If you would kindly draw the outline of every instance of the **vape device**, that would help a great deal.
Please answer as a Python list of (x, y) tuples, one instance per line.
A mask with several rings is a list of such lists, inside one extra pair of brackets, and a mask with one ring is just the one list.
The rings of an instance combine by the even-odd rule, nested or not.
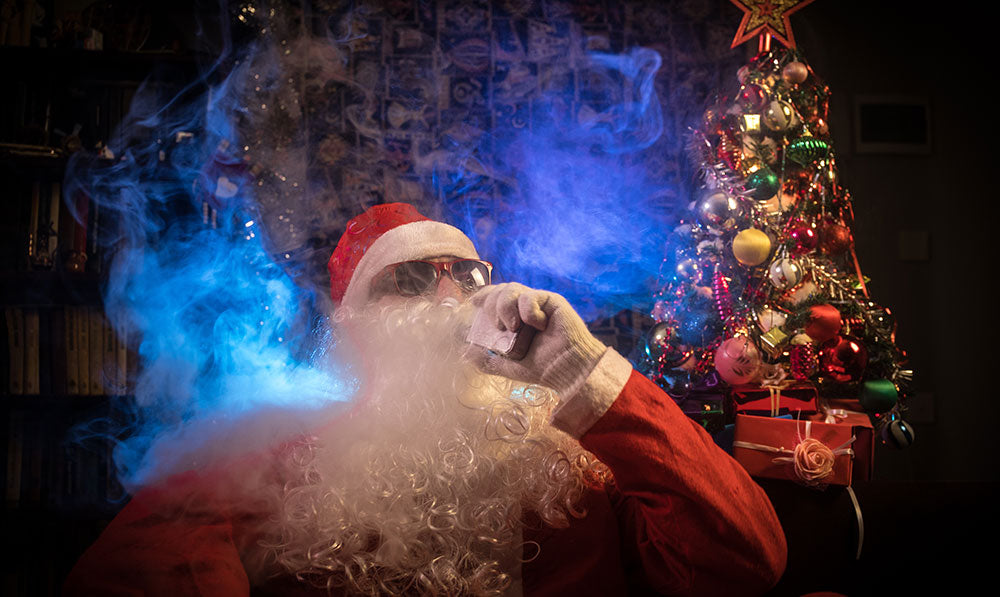
[(475, 316), (466, 338), (467, 342), (487, 349), (512, 360), (520, 360), (527, 354), (537, 329), (525, 324), (516, 332), (497, 329), (496, 324), (484, 315), (483, 311), (479, 309)]

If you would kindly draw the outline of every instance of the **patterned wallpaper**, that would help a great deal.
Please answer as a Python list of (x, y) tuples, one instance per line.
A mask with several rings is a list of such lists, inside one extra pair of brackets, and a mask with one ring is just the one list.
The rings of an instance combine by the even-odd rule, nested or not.
[[(314, 0), (308, 7), (285, 15), (285, 30), (305, 31), (335, 50), (333, 76), (303, 92), (306, 128), (308, 195), (304, 218), (272, 218), (268, 225), (277, 248), (300, 259), (319, 284), (325, 274), (322, 267), (347, 219), (367, 206), (388, 200), (416, 203), (427, 214), (445, 218), (459, 205), (472, 206), (483, 196), (496, 200), (498, 181), (491, 165), (505, 160), (490, 144), (502, 132), (534, 127), (546, 119), (601, 119), (608, 106), (631, 92), (618, 81), (579, 67), (588, 51), (619, 53), (637, 46), (655, 49), (663, 59), (654, 84), (663, 112), (663, 134), (655, 145), (642, 153), (643, 166), (651, 178), (663, 180), (682, 199), (694, 176), (684, 160), (685, 130), (699, 119), (712, 92), (735, 84), (735, 71), (746, 61), (748, 48), (728, 48), (741, 15), (727, 0), (642, 1), (638, 0), (390, 0), (378, 2)], [(257, 133), (261, 146), (280, 147), (273, 133)], [(269, 34), (274, 43), (286, 43), (272, 19)], [(295, 229), (281, 230), (284, 221), (295, 222)], [(276, 195), (275, 204), (288, 204)], [(448, 175), (459, 168), (461, 176)]]

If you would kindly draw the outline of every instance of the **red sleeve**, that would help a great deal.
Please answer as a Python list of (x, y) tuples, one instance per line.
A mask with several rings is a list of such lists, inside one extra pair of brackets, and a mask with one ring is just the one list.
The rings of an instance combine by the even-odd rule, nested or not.
[[(249, 583), (233, 539), (232, 523), (222, 510), (205, 506), (212, 500), (190, 498), (200, 494), (187, 491), (198, 480), (190, 475), (170, 479), (169, 487), (142, 491), (116, 516), (94, 544), (84, 553), (71, 572), (64, 586), (64, 596), (120, 596), (173, 597), (186, 596), (249, 596)], [(177, 499), (178, 494), (190, 496), (182, 500)]]
[(669, 595), (726, 596), (763, 594), (777, 582), (785, 567), (787, 549), (784, 534), (767, 495), (734, 459), (717, 447), (706, 431), (685, 415), (659, 387), (635, 370), (608, 411), (581, 437), (581, 444), (611, 468), (620, 494), (617, 507), (626, 552), (641, 563), (647, 582), (656, 590)]

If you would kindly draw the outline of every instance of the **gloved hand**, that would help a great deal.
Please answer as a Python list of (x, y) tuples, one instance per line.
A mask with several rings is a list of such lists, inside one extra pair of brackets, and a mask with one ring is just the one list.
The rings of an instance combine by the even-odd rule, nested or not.
[(514, 360), (483, 350), (474, 354), (475, 361), (485, 372), (551, 388), (565, 398), (572, 396), (585, 381), (608, 348), (591, 334), (582, 320), (565, 298), (555, 293), (532, 289), (519, 283), (504, 283), (483, 288), (471, 297), (472, 304), (481, 308), (500, 330), (518, 331), (525, 324), (538, 330), (525, 357), (520, 360)]

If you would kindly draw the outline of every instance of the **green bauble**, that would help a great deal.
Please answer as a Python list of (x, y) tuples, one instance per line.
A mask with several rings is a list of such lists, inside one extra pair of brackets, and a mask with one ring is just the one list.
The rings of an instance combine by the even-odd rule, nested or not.
[(862, 386), (859, 397), (860, 402), (866, 411), (874, 413), (886, 412), (892, 408), (896, 403), (898, 399), (898, 393), (896, 387), (890, 380), (882, 379), (864, 381)]
[(803, 166), (811, 163), (827, 155), (829, 148), (827, 143), (813, 137), (801, 137), (790, 142), (786, 149), (786, 154), (789, 159)]
[(775, 195), (780, 187), (777, 174), (769, 168), (763, 167), (750, 174), (747, 178), (746, 184), (747, 188), (752, 189), (751, 195), (754, 199), (762, 201), (769, 199)]

